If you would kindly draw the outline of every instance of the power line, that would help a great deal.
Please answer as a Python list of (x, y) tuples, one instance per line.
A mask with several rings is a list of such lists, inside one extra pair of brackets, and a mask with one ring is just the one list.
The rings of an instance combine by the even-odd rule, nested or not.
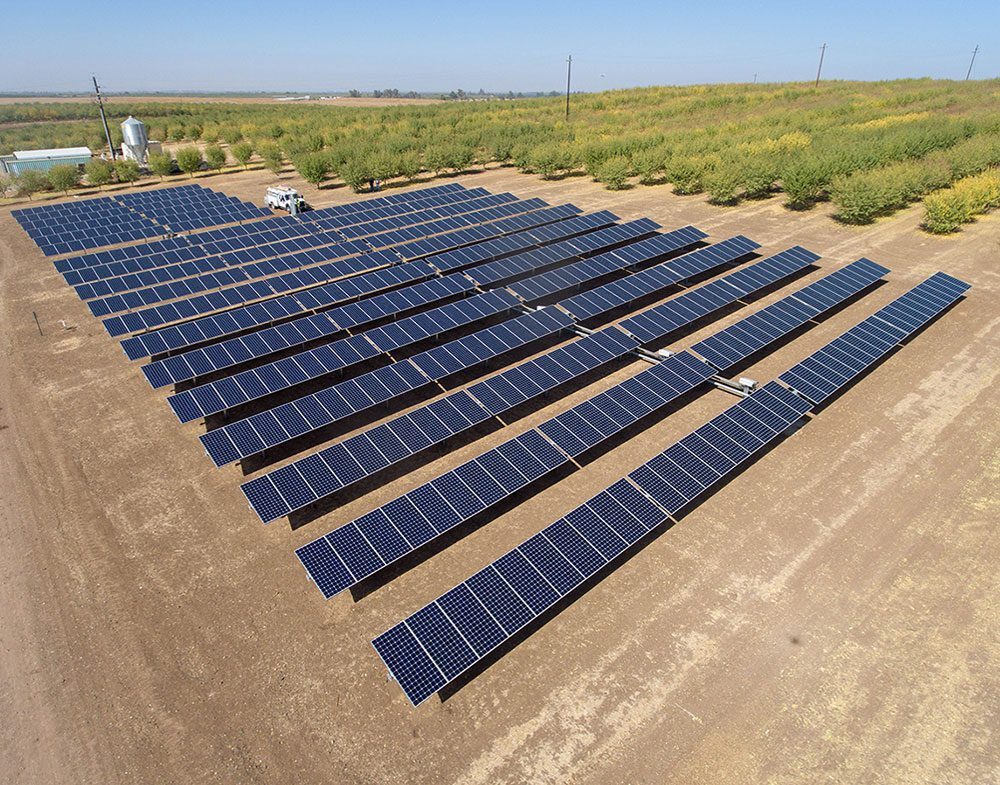
[(978, 44), (977, 44), (972, 54), (972, 58), (966, 76), (965, 81), (969, 81), (975, 60), (979, 48)]
[(816, 79), (815, 84), (815, 88), (818, 88), (819, 83), (825, 54), (825, 49), (827, 48), (827, 44), (825, 42), (820, 49), (820, 56)]

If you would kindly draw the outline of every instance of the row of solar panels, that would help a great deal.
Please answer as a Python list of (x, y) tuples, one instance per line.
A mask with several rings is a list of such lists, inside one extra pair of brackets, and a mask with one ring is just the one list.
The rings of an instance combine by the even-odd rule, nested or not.
[[(191, 246), (205, 245), (224, 240), (234, 241), (248, 235), (291, 227), (300, 227), (304, 233), (310, 232), (309, 223), (317, 216), (357, 215), (360, 222), (375, 219), (366, 217), (369, 213), (377, 217), (383, 217), (382, 210), (408, 212), (410, 203), (420, 202), (427, 206), (435, 206), (448, 203), (454, 198), (463, 198), (463, 193), (469, 190), (456, 183), (398, 194), (393, 196), (407, 196), (408, 200), (396, 200), (383, 207), (388, 197), (326, 208), (298, 216), (276, 216), (245, 225), (229, 226), (179, 237), (167, 238), (139, 245), (93, 252), (56, 261), (56, 269), (60, 272), (148, 257), (156, 257), (160, 254)], [(167, 258), (150, 265), (154, 267), (183, 260), (178, 258)], [(488, 193), (485, 189), (470, 189), (481, 196)], [(219, 250), (229, 250), (254, 244), (247, 244)], [(360, 209), (366, 205), (375, 205), (368, 210)], [(129, 269), (115, 274), (137, 271)]]
[[(375, 649), (414, 706), (459, 677), (578, 589), (704, 495), (708, 489), (727, 480), (778, 440), (817, 405), (830, 399), (964, 294), (969, 285), (939, 272), (779, 377), (786, 386), (772, 381), (567, 514), (373, 640)], [(368, 539), (357, 544), (369, 548)]]
[[(304, 249), (316, 248), (320, 257), (329, 256), (327, 245), (356, 248), (358, 253), (384, 249), (396, 244), (398, 240), (381, 234), (365, 238), (345, 239), (341, 232), (329, 231), (204, 259), (185, 267), (197, 266), (204, 270), (203, 274), (185, 277), (177, 269), (161, 268), (146, 274), (168, 280), (172, 278), (181, 279), (91, 301), (89, 305), (94, 314), (100, 316), (171, 300), (275, 274), (284, 270), (291, 270), (312, 263), (291, 254)], [(542, 200), (519, 201), (510, 195), (498, 195), (468, 203), (471, 211), (434, 222), (421, 224), (410, 228), (420, 236), (480, 224), (488, 224), (501, 219), (530, 212), (549, 206)]]
[[(274, 294), (320, 282), (321, 275), (316, 275), (317, 281), (298, 284), (297, 280), (310, 271), (305, 268), (313, 257), (342, 256), (338, 253), (340, 248), (358, 249), (351, 253), (362, 253), (353, 272), (357, 272), (399, 262), (400, 251), (413, 244), (409, 243), (387, 250), (391, 243), (374, 242), (370, 239), (345, 241), (337, 245), (301, 252), (284, 261), (271, 261), (274, 266), (291, 265), (293, 271), (282, 276), (221, 289), (207, 294), (158, 306), (154, 305), (104, 320), (105, 327), (113, 337), (150, 329), (179, 320), (176, 314), (179, 308), (183, 318), (211, 313), (223, 307), (215, 304), (221, 297), (231, 301), (230, 306), (239, 302), (249, 302), (268, 295), (257, 294), (257, 290), (274, 282)], [(576, 207), (536, 209), (543, 205), (532, 203), (515, 203), (476, 212), (484, 222), (468, 229), (428, 238), (444, 243), (466, 242), (468, 238), (458, 237), (463, 231), (474, 232), (479, 236), (494, 236), (518, 229), (546, 223), (577, 211)], [(281, 285), (282, 280), (289, 280), (293, 285), (286, 287)], [(458, 221), (458, 217), (449, 220)]]
[[(330, 348), (339, 362), (337, 343), (291, 356), (226, 379), (199, 386), (172, 396), (169, 400), (181, 420), (185, 421), (224, 411), (242, 403), (292, 388), (303, 382), (326, 375), (327, 364), (316, 360)], [(426, 336), (424, 320), (433, 320), (436, 309), (392, 324), (391, 341), (379, 336), (386, 328), (378, 328), (361, 334), (384, 353), (417, 343)], [(251, 416), (247, 422), (239, 421), (221, 427), (202, 437), (207, 449), (218, 465), (252, 455), (243, 451), (250, 448), (239, 444), (237, 435), (255, 422)], [(482, 362), (480, 356), (465, 351), (465, 343), (470, 339), (481, 340), (480, 333), (486, 337), (494, 328), (488, 328), (467, 338), (460, 338), (437, 347), (429, 352), (446, 364), (451, 373), (468, 370)], [(694, 252), (701, 260), (680, 257), (678, 269), (666, 278), (668, 285), (717, 267), (746, 255), (750, 249), (734, 249), (727, 257), (705, 254), (706, 249)], [(784, 260), (779, 256), (761, 263), (766, 269), (750, 272), (752, 280), (770, 282), (773, 276), (788, 275), (809, 262)], [(378, 369), (333, 386), (328, 391), (335, 396), (340, 388), (348, 389), (371, 378), (375, 380), (382, 371)], [(254, 416), (271, 426), (271, 418), (278, 415), (264, 412)], [(353, 353), (357, 351), (357, 343), (353, 342), (344, 348)], [(565, 326), (575, 323), (571, 312)], [(285, 405), (295, 408), (302, 398)], [(561, 303), (558, 314), (569, 310)], [(519, 302), (510, 294), (512, 304)], [(269, 377), (269, 384), (262, 379), (265, 375)], [(351, 415), (360, 413), (356, 406)], [(289, 438), (297, 438), (302, 433), (296, 433)]]
[[(708, 376), (728, 370), (794, 331), (807, 321), (839, 305), (867, 288), (888, 271), (864, 258), (833, 273), (712, 337), (732, 344), (724, 362), (714, 362)], [(587, 350), (592, 343), (613, 336), (619, 351), (601, 357), (601, 363), (612, 361), (639, 346), (639, 340), (613, 327), (591, 336), (580, 339), (465, 389), (454, 396), (471, 396), (491, 416), (504, 415), (528, 401), (537, 400), (599, 366), (583, 361), (573, 353)], [(286, 515), (390, 466), (395, 460), (376, 465), (375, 471), (350, 469), (345, 479), (340, 474), (347, 461), (337, 460), (338, 472), (316, 460), (349, 449), (352, 443), (364, 444), (369, 432), (363, 432), (340, 444), (288, 464), (242, 485), (251, 505), (264, 522)], [(594, 425), (592, 415), (563, 414), (553, 420), (552, 433), (545, 433), (570, 456), (581, 454), (612, 434), (602, 434)], [(758, 280), (761, 289), (801, 268), (774, 269), (772, 274)], [(643, 374), (610, 391), (630, 401), (629, 386), (641, 382)], [(719, 343), (710, 338), (692, 347), (700, 354)], [(414, 412), (372, 429), (392, 429), (395, 423), (409, 421)], [(428, 440), (424, 447), (441, 446), (437, 440)], [(764, 275), (765, 262), (753, 266)], [(413, 451), (399, 454), (398, 461), (411, 456)], [(751, 344), (742, 339), (752, 334), (755, 342)], [(366, 444), (363, 453), (371, 453)]]
[[(267, 245), (278, 241), (318, 236), (346, 239), (341, 230), (323, 228), (317, 224), (300, 221), (272, 226), (273, 219), (243, 226), (247, 231), (238, 236), (190, 245), (180, 249), (169, 249), (143, 256), (67, 270), (63, 275), (69, 284), (93, 283), (99, 296), (110, 292), (99, 291), (105, 285), (114, 292), (137, 288), (266, 258)], [(429, 200), (413, 201), (405, 204), (413, 209), (405, 215), (417, 222), (515, 201), (512, 195), (492, 195), (481, 188), (448, 195), (452, 202), (445, 206), (423, 207)]]
[(14, 216), (39, 248), (48, 256), (64, 254), (142, 239), (172, 231), (184, 231), (271, 215), (270, 211), (202, 187), (181, 186), (177, 188), (104, 197), (71, 203), (42, 206), (13, 211)]
[[(122, 342), (126, 354), (132, 359), (174, 351), (255, 327), (264, 326), (289, 316), (341, 303), (373, 290), (369, 286), (369, 275), (365, 274), (315, 289), (308, 289), (295, 295), (266, 301), (135, 336)], [(613, 216), (602, 214), (573, 218), (580, 210), (570, 204), (536, 211), (524, 215), (492, 222), (489, 229), (479, 227), (479, 234), (500, 235), (514, 233), (533, 244), (541, 244), (555, 237), (578, 234), (611, 222)], [(399, 260), (398, 247), (380, 252), (389, 263)], [(463, 234), (466, 229), (443, 236), (456, 243), (466, 242), (468, 238), (454, 236)], [(411, 261), (399, 267), (404, 268), (415, 264)]]
[[(244, 491), (264, 522), (289, 513), (303, 506), (290, 504), (287, 497), (309, 503), (325, 496), (323, 492), (329, 483), (312, 455), (244, 484)], [(591, 400), (541, 425), (539, 430), (571, 457), (577, 457), (632, 424), (628, 419), (614, 427), (614, 420), (595, 414)], [(835, 307), (871, 285), (887, 271), (867, 260), (860, 260), (785, 298), (782, 303), (801, 303), (807, 301), (822, 303), (812, 316)], [(314, 567), (328, 577), (342, 561), (347, 567), (347, 572), (341, 572), (341, 578), (354, 578), (347, 582), (331, 582), (329, 577), (316, 581), (327, 597), (368, 576), (370, 572), (351, 565), (350, 557), (339, 552), (331, 537), (355, 537), (332, 533), (327, 539), (328, 550), (312, 544), (307, 547)], [(512, 391), (491, 400), (484, 398), (493, 415), (499, 415), (548, 390), (541, 389), (531, 394), (531, 386), (537, 386), (537, 374), (522, 371), (522, 378), (527, 377), (527, 384), (514, 382), (507, 388)], [(597, 396), (626, 402), (632, 399), (647, 400), (648, 396), (644, 389), (644, 377), (652, 371), (646, 371)], [(796, 328), (792, 325), (776, 321), (769, 324), (771, 338), (765, 345), (775, 342)], [(326, 485), (306, 484), (312, 492), (312, 499), (296, 487), (300, 482), (295, 472), (304, 480), (310, 475)], [(693, 369), (704, 371), (702, 380), (730, 367), (714, 369), (697, 359)], [(630, 336), (622, 351), (629, 351), (640, 343)], [(758, 350), (745, 347), (742, 361)], [(343, 449), (343, 445), (335, 445), (326, 452)], [(779, 278), (760, 282), (765, 287)], [(617, 327), (608, 329), (625, 336)], [(661, 402), (666, 405), (674, 396), (670, 396)], [(296, 489), (286, 493), (286, 486)], [(536, 361), (525, 365), (525, 371)], [(359, 473), (352, 482), (364, 476)], [(369, 564), (379, 561), (369, 558)], [(323, 566), (324, 556), (329, 565)], [(506, 374), (499, 374), (498, 381)]]
[[(171, 403), (182, 420), (194, 419), (231, 408), (229, 402), (243, 402), (291, 388), (305, 381), (327, 375), (326, 363), (316, 362), (318, 354), (325, 348), (300, 353), (244, 373), (239, 380), (229, 379), (200, 386), (171, 397)], [(427, 322), (433, 324), (436, 314), (451, 307), (444, 306), (362, 333), (366, 338), (370, 338), (379, 350), (387, 353), (419, 342), (429, 336)], [(482, 360), (475, 353), (469, 354), (464, 346), (465, 339), (457, 339), (431, 350), (431, 354), (447, 359), (446, 364), (451, 373), (469, 369)], [(242, 429), (245, 425), (233, 423), (214, 431), (206, 437), (223, 441), (222, 451), (212, 456), (219, 460), (234, 453), (224, 436), (229, 428)], [(720, 265), (723, 261), (717, 256), (704, 261), (706, 268)], [(267, 374), (272, 377), (272, 383), (263, 385), (252, 377)], [(769, 266), (781, 268), (782, 260), (777, 258)], [(375, 378), (380, 371), (376, 370), (362, 376)], [(748, 250), (736, 251), (736, 258), (746, 254)], [(513, 305), (519, 302), (513, 295), (508, 294)], [(237, 458), (248, 457), (247, 453), (239, 452)], [(357, 382), (352, 380), (341, 384), (351, 385)], [(353, 343), (350, 347), (352, 353), (357, 350)], [(559, 313), (565, 313), (567, 309), (563, 306)], [(478, 332), (469, 337), (477, 339)], [(485, 335), (493, 328), (482, 331)], [(676, 276), (672, 282), (684, 276)]]
[[(187, 381), (310, 343), (320, 337), (330, 337), (389, 318), (401, 319), (400, 326), (406, 325), (403, 315), (420, 306), (430, 306), (475, 287), (468, 276), (454, 272), (429, 281), (424, 281), (286, 322), (280, 325), (172, 356), (146, 365), (143, 369), (154, 388)], [(693, 227), (659, 235), (513, 283), (509, 287), (528, 305), (562, 291), (571, 289), (632, 265), (644, 264), (700, 242), (706, 235)], [(696, 253), (676, 261), (670, 284), (698, 274), (723, 261), (713, 245), (711, 254)], [(346, 346), (355, 346), (361, 335), (343, 339)], [(433, 267), (422, 265), (427, 277), (433, 276)], [(284, 358), (294, 363), (299, 361), (300, 353)], [(422, 263), (412, 263), (400, 269), (410, 269)], [(663, 277), (669, 274), (662, 268), (657, 268)], [(338, 344), (334, 342), (328, 348), (336, 351)], [(727, 255), (724, 260), (731, 261), (737, 256)]]

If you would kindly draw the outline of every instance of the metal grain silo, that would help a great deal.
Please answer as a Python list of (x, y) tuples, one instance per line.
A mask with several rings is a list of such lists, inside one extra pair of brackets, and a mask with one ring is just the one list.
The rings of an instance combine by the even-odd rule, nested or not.
[(147, 163), (148, 141), (147, 130), (145, 124), (131, 116), (120, 124), (123, 137), (122, 152), (125, 159), (133, 160), (142, 165)]

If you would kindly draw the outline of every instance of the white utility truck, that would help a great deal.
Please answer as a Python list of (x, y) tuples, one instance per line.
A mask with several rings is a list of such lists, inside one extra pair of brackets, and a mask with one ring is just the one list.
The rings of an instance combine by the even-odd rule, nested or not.
[(309, 207), (302, 195), (293, 188), (286, 186), (273, 186), (267, 188), (265, 196), (265, 206), (272, 209), (282, 209), (293, 215), (306, 211)]

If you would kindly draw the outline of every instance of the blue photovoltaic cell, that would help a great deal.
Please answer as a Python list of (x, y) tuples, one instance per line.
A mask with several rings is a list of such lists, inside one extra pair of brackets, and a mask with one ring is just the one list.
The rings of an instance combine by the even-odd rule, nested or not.
[(721, 371), (725, 371), (737, 365), (780, 338), (790, 333), (812, 319), (863, 291), (889, 271), (867, 259), (860, 259), (842, 268), (698, 343), (690, 348)]
[(345, 210), (363, 205), (381, 203), (381, 199), (320, 209), (300, 216), (279, 216), (240, 226), (233, 226), (77, 256), (55, 262), (56, 269), (63, 274), (69, 284), (73, 285), (120, 276), (128, 276), (180, 264), (193, 273), (204, 272), (200, 265), (205, 258), (269, 243), (317, 233), (317, 229), (338, 229), (382, 217), (433, 207), (453, 206), (457, 203), (490, 195), (485, 189), (460, 189), (444, 192), (432, 188), (422, 190), (420, 199), (379, 207)]
[(963, 296), (970, 286), (966, 283), (943, 273), (938, 272), (778, 377), (786, 384), (817, 405), (825, 403), (895, 348)]
[[(321, 476), (318, 483), (309, 483), (314, 493), (305, 504), (325, 497), (433, 446), (440, 446), (455, 436), (530, 399), (541, 397), (569, 379), (579, 376), (625, 354), (636, 347), (637, 343), (616, 328), (611, 327), (552, 350), (543, 355), (370, 429), (332, 447), (294, 462), (290, 466), (301, 466), (319, 459), (324, 460), (340, 449), (354, 450), (353, 445), (367, 446), (372, 443), (385, 455), (393, 448), (391, 460), (385, 465), (377, 465), (339, 481), (332, 482)], [(509, 442), (482, 458), (486, 473), (499, 481), (507, 496), (539, 476), (541, 467), (517, 442)], [(273, 472), (245, 483), (244, 490), (251, 505), (265, 523), (293, 512), (297, 508), (274, 501), (270, 488), (273, 483)], [(574, 370), (552, 376), (544, 368), (562, 368), (561, 361), (569, 365), (568, 359), (575, 359)]]
[(121, 243), (137, 241), (172, 232), (191, 230), (270, 215), (270, 211), (194, 184), (172, 188), (28, 208), (12, 211), (15, 218), (30, 237), (46, 255), (59, 255)]
[(580, 209), (572, 205), (561, 205), (556, 207), (540, 209), (527, 214), (498, 220), (486, 226), (467, 227), (447, 234), (411, 241), (394, 247), (394, 251), (405, 261), (409, 261), (438, 254), (455, 249), (537, 227), (539, 232), (544, 234), (544, 226), (578, 214)]
[[(345, 242), (341, 232), (330, 231), (302, 236), (282, 237), (271, 243), (220, 254), (199, 260), (83, 284), (76, 287), (78, 294), (85, 299), (95, 298), (88, 305), (95, 316), (104, 316), (121, 311), (194, 295), (211, 290), (256, 279), (267, 279), (278, 274), (346, 256), (353, 252), (371, 251), (372, 242), (368, 241)], [(473, 209), (498, 198), (491, 196), (449, 206), (453, 210), (470, 210), (468, 214), (460, 216), (461, 220), (470, 224), (493, 219), (494, 210)], [(437, 215), (441, 209), (406, 215), (405, 219), (416, 223), (420, 216)], [(514, 204), (503, 204), (505, 211), (512, 211), (525, 204), (514, 200)], [(426, 225), (419, 224), (411, 230), (415, 231)], [(427, 224), (429, 232), (433, 225)]]
[(677, 259), (563, 300), (558, 304), (581, 322), (602, 315), (687, 279), (737, 260), (751, 253), (758, 245), (742, 236), (738, 236), (698, 250)]
[[(246, 336), (232, 338), (203, 348), (194, 349), (143, 366), (143, 371), (153, 388), (190, 380), (204, 374), (216, 372), (323, 338), (328, 338), (407, 311), (467, 292), (474, 288), (471, 282), (458, 274), (420, 282), (386, 293), (289, 321), (277, 326), (263, 329)], [(341, 354), (336, 344), (329, 344), (316, 352), (322, 365), (333, 363), (332, 353)], [(356, 335), (344, 340), (339, 346), (361, 347)], [(368, 356), (363, 349), (354, 359), (344, 358), (345, 367)]]
[(502, 237), (439, 253), (429, 260), (440, 271), (449, 271), (480, 264), (511, 255), (538, 246), (552, 243), (610, 225), (618, 220), (617, 216), (607, 211), (580, 216), (580, 210), (570, 204), (552, 209), (559, 211), (559, 220), (512, 233)]
[[(295, 257), (308, 256), (294, 264), (298, 269), (273, 277), (260, 279), (206, 294), (199, 294), (186, 299), (146, 308), (103, 320), (106, 330), (113, 336), (138, 332), (220, 310), (236, 305), (275, 296), (294, 289), (310, 287), (361, 271), (398, 263), (401, 250), (409, 248), (413, 243), (408, 243), (393, 251), (383, 250), (404, 238), (397, 237), (401, 232), (410, 237), (422, 237), (424, 232), (437, 230), (446, 231), (449, 227), (424, 225), (394, 232), (381, 243), (375, 237), (302, 252)], [(555, 220), (558, 216), (546, 209), (480, 224), (463, 231), (475, 233), (475, 239), (498, 236), (512, 230), (511, 221)], [(530, 200), (479, 211), (480, 217), (486, 218), (485, 212), (495, 217), (520, 210), (530, 209), (539, 205)], [(466, 237), (460, 230), (446, 235), (436, 235), (416, 242), (454, 243)], [(333, 261), (371, 248), (380, 250), (341, 261)], [(122, 295), (121, 306), (140, 307), (144, 302), (126, 303), (131, 295)], [(458, 226), (459, 218), (453, 217), (442, 222)], [(306, 267), (302, 264), (323, 261), (321, 265)], [(462, 218), (467, 224), (472, 220)]]
[[(331, 282), (344, 277), (396, 264), (399, 260), (390, 251), (360, 253), (357, 241), (343, 254), (344, 245), (315, 250), (317, 254), (331, 254), (334, 258), (319, 265), (303, 268), (267, 279), (262, 279), (176, 301), (137, 310), (104, 319), (102, 324), (112, 337), (154, 329), (174, 322), (187, 321), (203, 315), (260, 300), (269, 300), (293, 290), (306, 289)], [(260, 303), (266, 308), (271, 302)]]
[(467, 275), (480, 286), (491, 285), (551, 266), (647, 235), (659, 228), (658, 224), (646, 218), (624, 224), (612, 226), (499, 260), (479, 265), (467, 271)]
[[(495, 561), (491, 565), (443, 596), (462, 596), (461, 626), (446, 615), (453, 625), (424, 625), (416, 629), (411, 620), (431, 616), (438, 622), (442, 617), (428, 609), (440, 610), (443, 597), (429, 604), (373, 641), (374, 647), (413, 705), (417, 705), (482, 658), (567, 594), (666, 519), (668, 511), (656, 507), (627, 480), (620, 481)], [(718, 417), (712, 423), (731, 419), (729, 414), (749, 408), (749, 400), (788, 426), (802, 415), (810, 406), (773, 382)], [(471, 647), (461, 648), (461, 657), (453, 656), (454, 638), (463, 629), (476, 630), (481, 623), (488, 631), (469, 657)], [(731, 442), (742, 462), (763, 448), (763, 443), (747, 434), (747, 440)], [(512, 606), (520, 612), (500, 635), (497, 614), (490, 609)], [(690, 443), (697, 450), (715, 450), (693, 433), (674, 446)], [(407, 646), (399, 646), (400, 629), (410, 630), (418, 646), (407, 637)], [(430, 677), (432, 664), (446, 680)], [(739, 464), (728, 461), (727, 475)], [(778, 432), (774, 430), (769, 440), (777, 439)], [(503, 597), (503, 605), (497, 598), (498, 591)]]

